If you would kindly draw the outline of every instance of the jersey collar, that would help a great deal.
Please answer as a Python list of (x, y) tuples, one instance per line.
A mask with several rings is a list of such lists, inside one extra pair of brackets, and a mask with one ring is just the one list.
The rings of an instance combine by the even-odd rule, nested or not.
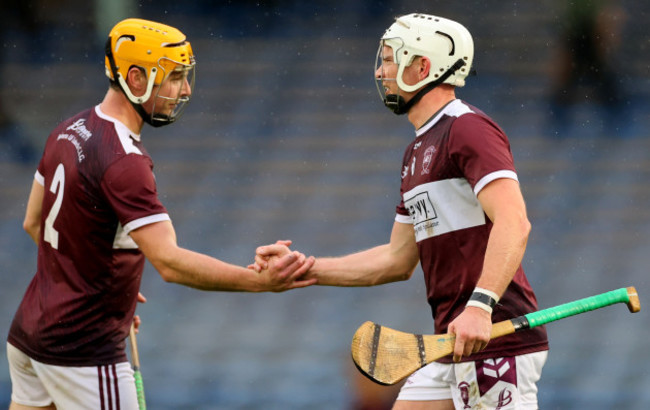
[(141, 134), (133, 134), (127, 126), (117, 119), (106, 114), (101, 110), (100, 105), (95, 105), (95, 111), (98, 116), (103, 119), (114, 123), (117, 130), (121, 133), (125, 133), (129, 135), (133, 139), (138, 142), (142, 141), (141, 140)]
[(447, 109), (447, 108), (460, 101), (461, 100), (455, 99), (448, 102), (429, 118), (420, 128), (416, 130), (416, 138), (422, 135), (432, 128), (440, 119)]

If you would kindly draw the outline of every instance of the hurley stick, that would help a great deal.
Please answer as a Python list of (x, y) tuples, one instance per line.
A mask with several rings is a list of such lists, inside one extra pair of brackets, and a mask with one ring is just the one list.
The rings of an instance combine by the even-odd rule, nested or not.
[(138, 402), (138, 406), (140, 410), (146, 410), (145, 394), (144, 393), (142, 375), (141, 375), (139, 358), (135, 328), (134, 324), (132, 324), (130, 330), (129, 338), (131, 351), (132, 365), (134, 372), (135, 383)]
[[(352, 358), (359, 371), (378, 384), (393, 385), (420, 368), (438, 359), (453, 353), (455, 337), (449, 334), (431, 335), (420, 335), (401, 332), (369, 321), (361, 325), (354, 334), (351, 347)], [(640, 302), (635, 287), (627, 287), (567, 303), (493, 324), (491, 338), (496, 338), (582, 313), (618, 303), (626, 303), (631, 313), (640, 311)]]

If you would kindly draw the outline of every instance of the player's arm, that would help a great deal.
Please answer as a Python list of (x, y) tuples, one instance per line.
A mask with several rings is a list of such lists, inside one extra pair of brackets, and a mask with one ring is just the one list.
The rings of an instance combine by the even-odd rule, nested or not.
[(493, 223), (487, 246), (483, 270), (477, 286), (494, 292), (500, 297), (505, 292), (521, 263), (524, 255), (531, 227), (527, 216), (525, 203), (517, 181), (505, 178), (496, 180), (487, 185), (479, 194), (478, 198), (486, 214)]
[(176, 235), (173, 226), (170, 221), (163, 221), (143, 226), (130, 232), (131, 236), (145, 256), (157, 270), (165, 281), (205, 290), (236, 291), (248, 291), (252, 292), (269, 291), (277, 292), (314, 284), (316, 280), (303, 280), (302, 277), (313, 264), (313, 258), (306, 258), (301, 253), (291, 252), (285, 246), (285, 251), (269, 261), (268, 269), (258, 273), (253, 270), (230, 264), (209, 256), (182, 248), (177, 245)]
[[(485, 255), (483, 270), (476, 287), (488, 290), (501, 297), (510, 283), (521, 263), (526, 247), (531, 226), (527, 217), (525, 204), (518, 182), (512, 179), (502, 178), (491, 182), (479, 192), (478, 198), (486, 214), (493, 223)], [(462, 357), (481, 350), (486, 346), (490, 338), (491, 326), (491, 314), (478, 307), (468, 307), (449, 325), (449, 332), (456, 334), (456, 343), (454, 353), (454, 360), (458, 361)]]
[[(392, 282), (406, 280), (410, 278), (419, 260), (419, 256), (412, 225), (395, 222), (389, 243), (342, 257), (326, 258), (317, 258), (313, 266), (305, 277), (317, 279), (319, 285), (338, 286), (372, 286)], [(264, 263), (264, 258), (270, 254), (268, 251), (269, 247), (259, 247), (256, 259), (257, 264)]]
[(38, 245), (40, 236), (41, 226), (42, 205), (44, 194), (44, 187), (34, 179), (32, 186), (27, 205), (25, 216), (23, 223), (23, 228), (33, 240)]

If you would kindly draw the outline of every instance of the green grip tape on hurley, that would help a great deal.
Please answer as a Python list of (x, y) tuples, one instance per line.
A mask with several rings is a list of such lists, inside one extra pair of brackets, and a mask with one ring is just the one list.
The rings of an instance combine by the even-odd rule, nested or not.
[(139, 410), (146, 410), (146, 404), (144, 392), (142, 376), (139, 370), (135, 370), (134, 374), (136, 389), (138, 404)]
[(602, 294), (589, 297), (557, 306), (524, 315), (528, 321), (531, 328), (568, 317), (614, 304), (623, 302), (627, 303), (630, 301), (627, 289), (623, 288), (611, 291)]

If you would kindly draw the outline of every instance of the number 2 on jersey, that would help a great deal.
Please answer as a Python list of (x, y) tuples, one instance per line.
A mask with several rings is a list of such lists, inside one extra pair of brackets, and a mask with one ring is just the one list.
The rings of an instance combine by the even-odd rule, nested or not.
[(51, 193), (56, 194), (56, 198), (45, 221), (44, 228), (44, 241), (50, 243), (54, 249), (58, 249), (58, 239), (59, 233), (53, 226), (54, 222), (58, 216), (63, 198), (65, 181), (65, 173), (63, 164), (59, 164), (56, 170), (51, 184), (49, 189)]

